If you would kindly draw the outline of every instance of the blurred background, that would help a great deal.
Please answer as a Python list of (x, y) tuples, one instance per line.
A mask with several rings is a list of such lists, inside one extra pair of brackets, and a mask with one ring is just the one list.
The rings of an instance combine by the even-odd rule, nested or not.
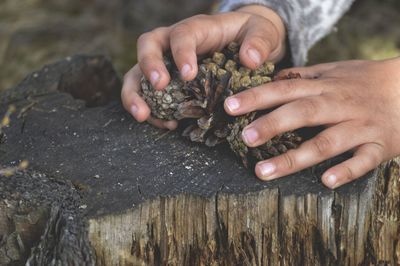
[[(13, 86), (29, 73), (46, 64), (76, 53), (104, 54), (112, 59), (117, 70), (121, 75), (134, 65), (136, 60), (136, 39), (141, 33), (162, 25), (169, 25), (183, 18), (200, 13), (207, 13), (217, 9), (216, 1), (210, 0), (172, 0), (168, 1), (158, 0), (67, 0), (0, 0), (0, 90)], [(358, 0), (347, 15), (340, 22), (334, 31), (311, 51), (309, 64), (338, 60), (353, 59), (381, 59), (400, 55), (400, 0)]]

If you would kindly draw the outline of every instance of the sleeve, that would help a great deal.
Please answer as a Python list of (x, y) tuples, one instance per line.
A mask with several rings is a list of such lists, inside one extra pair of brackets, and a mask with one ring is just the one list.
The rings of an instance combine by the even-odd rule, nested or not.
[(306, 64), (308, 51), (312, 48), (313, 45), (329, 33), (330, 33), (337, 22), (350, 7), (354, 0), (226, 0), (221, 3), (220, 11), (223, 12), (234, 10), (244, 5), (257, 4), (266, 6), (277, 12), (283, 20), (287, 29), (288, 39), (290, 45), (293, 62), (295, 66), (301, 66)]

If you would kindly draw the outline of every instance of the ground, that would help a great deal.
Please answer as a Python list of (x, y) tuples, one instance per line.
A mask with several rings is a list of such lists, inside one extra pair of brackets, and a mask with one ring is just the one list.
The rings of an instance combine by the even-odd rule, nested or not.
[[(182, 18), (198, 13), (205, 13), (215, 8), (211, 0), (207, 1), (193, 0), (174, 0), (170, 6), (163, 5), (161, 0), (142, 1), (136, 0), (118, 0), (114, 1), (98, 0), (83, 1), (75, 0), (66, 1), (58, 0), (54, 1), (38, 0), (2, 0), (0, 6), (0, 90), (11, 87), (33, 70), (39, 68), (44, 64), (56, 61), (71, 54), (82, 53), (101, 53), (111, 57), (121, 75), (129, 69), (135, 62), (135, 40), (143, 32), (160, 25), (167, 25)], [(310, 64), (335, 60), (356, 59), (380, 59), (400, 55), (400, 30), (398, 26), (400, 22), (400, 2), (396, 0), (359, 0), (352, 9), (341, 21), (334, 32), (315, 47), (310, 54)]]

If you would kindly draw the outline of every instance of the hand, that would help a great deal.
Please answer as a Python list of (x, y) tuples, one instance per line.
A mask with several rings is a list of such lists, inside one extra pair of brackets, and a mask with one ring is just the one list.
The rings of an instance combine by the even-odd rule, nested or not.
[(304, 169), (347, 151), (354, 151), (353, 157), (327, 170), (322, 177), (323, 183), (328, 187), (333, 189), (360, 177), (376, 167), (382, 162), (390, 159), (400, 154), (400, 58), (383, 61), (349, 61), (317, 65), (312, 67), (296, 68), (283, 71), (278, 75), (284, 75), (291, 71), (300, 73), (304, 79), (278, 81), (248, 90), (225, 100), (225, 110), (232, 115), (239, 115), (253, 111), (274, 107), (278, 108), (255, 121), (243, 130), (243, 139), (248, 146), (255, 147), (267, 141), (278, 134), (304, 127), (324, 125), (326, 129), (315, 137), (303, 143), (299, 148), (291, 150), (284, 154), (257, 164), (255, 169), (257, 176), (264, 180), (272, 180)]
[(267, 60), (278, 61), (284, 55), (285, 31), (281, 18), (273, 11), (261, 5), (252, 5), (241, 8), (234, 12), (214, 15), (200, 15), (189, 18), (169, 27), (158, 28), (148, 33), (143, 34), (138, 40), (138, 62), (125, 76), (121, 97), (125, 109), (133, 115), (137, 121), (142, 122), (146, 120), (155, 125), (162, 128), (174, 129), (177, 125), (177, 121), (162, 121), (151, 117), (149, 108), (139, 94), (140, 84), (140, 78), (143, 73), (156, 89), (160, 90), (166, 87), (171, 79), (163, 61), (163, 52), (171, 49), (174, 59), (183, 79), (188, 81), (194, 79), (197, 74), (197, 55), (212, 52), (223, 48), (232, 41), (241, 42), (240, 59), (245, 66), (254, 69)]

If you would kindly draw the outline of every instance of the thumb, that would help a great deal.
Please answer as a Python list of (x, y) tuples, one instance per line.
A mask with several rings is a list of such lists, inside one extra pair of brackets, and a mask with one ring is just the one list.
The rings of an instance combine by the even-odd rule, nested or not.
[(248, 21), (245, 26), (243, 39), (239, 55), (242, 64), (252, 69), (255, 69), (261, 65), (267, 60), (276, 62), (283, 56), (284, 50), (283, 40), (280, 36), (280, 34), (274, 24), (270, 21), (266, 19), (253, 18)]

